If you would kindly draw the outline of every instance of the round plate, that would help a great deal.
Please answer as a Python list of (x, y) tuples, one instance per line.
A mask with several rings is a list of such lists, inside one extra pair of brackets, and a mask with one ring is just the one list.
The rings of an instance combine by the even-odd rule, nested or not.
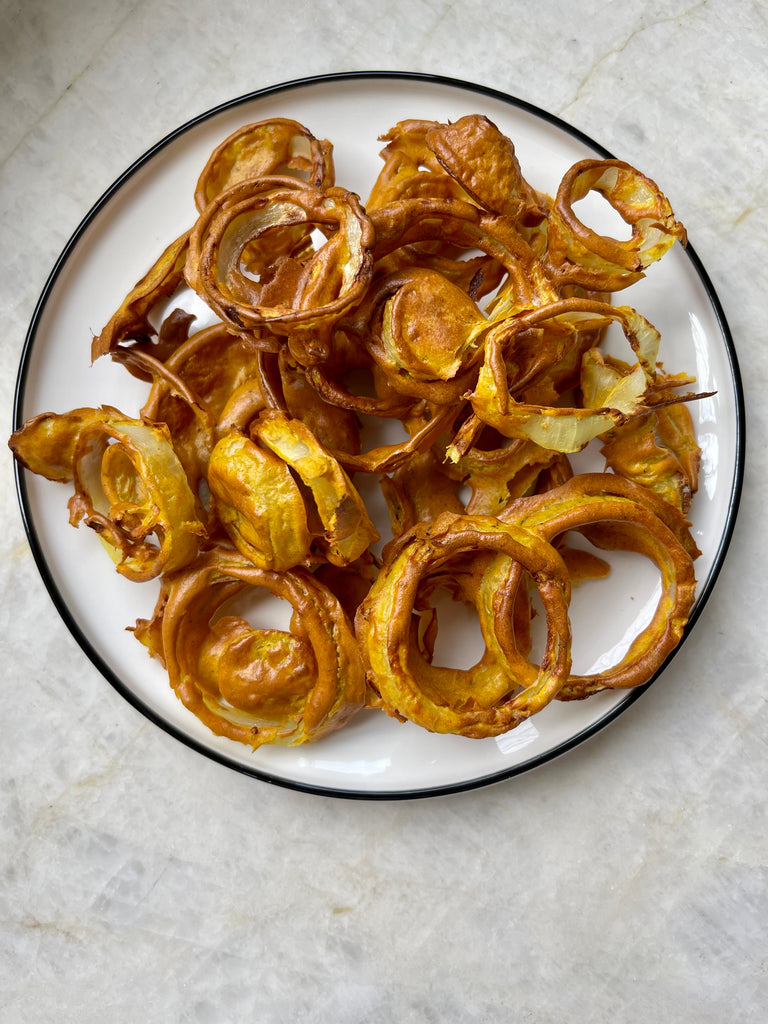
[[(240, 125), (273, 116), (294, 118), (333, 143), (337, 183), (366, 197), (381, 167), (379, 135), (406, 117), (451, 122), (468, 113), (484, 113), (513, 140), (526, 180), (552, 195), (566, 169), (580, 158), (612, 155), (560, 120), (513, 98), (472, 84), (430, 76), (385, 73), (354, 73), (291, 82), (245, 96), (214, 109), (174, 131), (129, 168), (89, 212), (56, 263), (33, 316), (22, 357), (16, 394), (15, 427), (36, 413), (107, 403), (136, 416), (147, 389), (108, 358), (90, 365), (90, 341), (166, 245), (190, 226), (195, 216), (193, 193), (197, 177), (213, 147)], [(91, 531), (68, 527), (66, 503), (71, 490), (20, 470), (16, 475), (21, 508), (36, 561), (57, 608), (84, 651), (112, 685), (151, 720), (198, 751), (233, 768), (278, 785), (344, 797), (405, 798), (468, 789), (518, 774), (566, 751), (609, 723), (643, 691), (601, 693), (584, 701), (552, 705), (511, 732), (496, 739), (477, 740), (431, 734), (377, 712), (362, 712), (343, 730), (315, 744), (297, 748), (263, 748), (255, 752), (209, 733), (176, 699), (160, 666), (125, 628), (151, 614), (157, 587), (121, 579)], [(743, 451), (743, 401), (735, 353), (718, 300), (693, 249), (676, 245), (641, 283), (622, 293), (621, 302), (635, 306), (662, 331), (661, 358), (667, 371), (696, 373), (698, 390), (717, 393), (691, 406), (703, 452), (700, 488), (692, 510), (693, 534), (703, 554), (697, 563), (698, 597), (689, 629), (711, 591), (731, 536), (741, 484)], [(590, 671), (619, 657), (656, 604), (660, 585), (654, 570), (640, 558), (616, 556), (609, 578), (577, 587), (573, 608), (574, 671)], [(475, 662), (473, 624), (460, 620), (449, 634), (458, 640), (444, 655)]]

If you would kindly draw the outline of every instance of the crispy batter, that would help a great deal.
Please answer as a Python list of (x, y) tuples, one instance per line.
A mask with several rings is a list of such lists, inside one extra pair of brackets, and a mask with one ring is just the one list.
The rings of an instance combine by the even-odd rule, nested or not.
[[(570, 584), (567, 569), (552, 545), (540, 541), (536, 535), (495, 518), (458, 516), (446, 513), (430, 524), (417, 524), (384, 567), (356, 614), (356, 629), (368, 668), (370, 685), (381, 696), (381, 705), (390, 716), (410, 720), (433, 732), (459, 733), (476, 738), (504, 733), (547, 705), (561, 690), (570, 669), (570, 630), (567, 613)], [(419, 649), (419, 591), (424, 578), (450, 565), (453, 559), (488, 551), (497, 555), (469, 590), (483, 626), (486, 650), (479, 663), (467, 670), (436, 667)], [(495, 605), (508, 588), (506, 577), (513, 566), (522, 566), (530, 575), (544, 603), (547, 620), (547, 645), (538, 673), (531, 674), (518, 652), (504, 649), (493, 626)]]
[[(8, 442), (20, 466), (74, 488), (69, 514), (97, 531), (121, 574), (138, 581), (161, 578), (154, 615), (136, 622), (135, 635), (164, 666), (178, 699), (213, 733), (252, 746), (310, 743), (341, 727), (363, 706), (436, 732), (482, 737), (504, 733), (551, 703), (648, 682), (678, 645), (694, 604), (696, 547), (686, 518), (697, 488), (700, 453), (689, 408), (693, 378), (661, 369), (659, 332), (638, 311), (611, 296), (633, 283), (686, 232), (655, 183), (619, 160), (584, 160), (567, 170), (553, 198), (528, 183), (512, 142), (486, 116), (470, 113), (451, 123), (405, 119), (381, 136), (383, 164), (366, 201), (336, 183), (332, 144), (292, 119), (276, 117), (243, 126), (215, 147), (192, 190), (196, 213), (188, 231), (171, 241), (91, 343), (92, 359), (107, 354), (149, 388), (138, 418), (107, 407), (33, 416)], [(571, 586), (609, 573), (609, 561), (567, 540), (574, 532), (602, 551), (632, 551), (650, 559), (661, 573), (661, 594), (654, 614), (616, 665), (584, 677), (571, 672)], [(470, 670), (438, 664), (440, 600), (446, 597), (479, 619), (485, 650)], [(626, 240), (599, 235), (580, 220), (574, 206), (590, 192), (601, 194), (632, 231)], [(294, 610), (288, 631), (253, 626), (241, 604), (259, 590), (286, 599)], [(182, 303), (165, 315), (162, 307), (185, 286), (206, 304), (216, 323), (198, 330)], [(608, 473), (575, 474), (567, 454), (601, 444)], [(378, 478), (392, 534), (381, 538), (361, 485)], [(538, 665), (531, 661), (535, 592), (543, 605), (547, 640)], [(602, 351), (611, 324), (620, 326), (631, 354), (625, 362)]]
[(274, 118), (242, 126), (216, 147), (200, 175), (195, 191), (196, 206), (200, 212), (217, 196), (240, 181), (274, 175), (289, 174), (316, 187), (326, 187), (333, 184), (334, 174), (331, 143), (314, 137), (305, 126), (291, 119)]
[[(171, 685), (181, 701), (213, 732), (256, 748), (265, 744), (297, 745), (319, 739), (345, 724), (365, 703), (365, 678), (358, 648), (347, 616), (331, 591), (301, 567), (277, 573), (255, 567), (249, 559), (221, 548), (201, 556), (188, 570), (167, 578), (152, 619), (137, 623), (137, 636), (166, 667)], [(293, 611), (290, 631), (254, 627), (231, 606), (237, 596), (263, 590), (289, 602)]]

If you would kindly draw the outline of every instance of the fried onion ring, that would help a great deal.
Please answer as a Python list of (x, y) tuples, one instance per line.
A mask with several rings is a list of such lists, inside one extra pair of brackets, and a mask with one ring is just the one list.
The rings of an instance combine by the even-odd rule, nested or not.
[[(663, 255), (676, 240), (686, 241), (686, 231), (675, 218), (669, 202), (652, 180), (624, 162), (617, 160), (583, 160), (573, 165), (563, 177), (548, 221), (548, 248), (546, 262), (553, 276), (560, 281), (574, 282), (589, 288), (612, 291), (627, 287), (644, 276), (644, 270)], [(573, 205), (592, 191), (601, 193), (632, 229), (632, 238), (622, 241), (601, 235), (584, 225), (574, 213)]]
[[(371, 223), (355, 194), (339, 187), (321, 189), (270, 177), (246, 181), (218, 195), (202, 213), (190, 236), (187, 278), (190, 285), (223, 320), (240, 330), (267, 327), (278, 334), (332, 324), (362, 298), (371, 276), (373, 233)], [(295, 227), (306, 233), (317, 227), (327, 238), (323, 246), (300, 259), (283, 255), (259, 268), (262, 276), (258, 282), (241, 270), (244, 252), (278, 230)], [(266, 302), (264, 292), (281, 275), (276, 299)]]
[(131, 290), (100, 333), (93, 338), (91, 348), (92, 361), (112, 351), (122, 341), (129, 339), (143, 339), (152, 337), (157, 333), (149, 318), (150, 311), (163, 299), (173, 294), (183, 282), (190, 232), (186, 232), (169, 244), (150, 269)]
[[(657, 386), (656, 362), (660, 337), (658, 331), (637, 311), (627, 306), (616, 307), (589, 299), (569, 298), (502, 322), (487, 333), (483, 364), (479, 372), (477, 385), (469, 399), (478, 418), (507, 437), (529, 438), (541, 446), (567, 453), (580, 451), (595, 437), (646, 412), (660, 402)], [(638, 360), (628, 373), (622, 374), (613, 370), (603, 360), (600, 374), (593, 361), (592, 374), (585, 379), (584, 405), (579, 407), (541, 406), (517, 400), (514, 395), (532, 382), (530, 372), (521, 380), (509, 380), (508, 356), (517, 337), (529, 329), (549, 320), (577, 330), (585, 318), (594, 322), (617, 322)], [(682, 396), (672, 398), (664, 397), (663, 402), (682, 401)], [(662, 390), (668, 389), (662, 380)]]
[(507, 215), (516, 221), (534, 215), (540, 218), (545, 215), (539, 197), (523, 177), (513, 143), (486, 117), (474, 114), (465, 116), (450, 124), (433, 126), (426, 132), (426, 144), (435, 155), (440, 165), (454, 178), (479, 206), (493, 213)]
[(75, 492), (69, 502), (70, 522), (75, 526), (83, 522), (95, 531), (113, 559), (120, 574), (136, 582), (143, 582), (185, 567), (197, 555), (200, 538), (205, 535), (205, 529), (197, 514), (197, 504), (180, 462), (175, 454), (167, 427), (125, 417), (113, 410), (104, 409), (102, 415), (85, 424), (78, 434), (73, 457), (73, 476)]
[(326, 558), (334, 565), (342, 566), (357, 560), (379, 536), (369, 517), (361, 497), (342, 465), (318, 440), (306, 424), (274, 410), (264, 412), (255, 423), (251, 434), (294, 470), (311, 493), (323, 528), (323, 533), (319, 539)]
[[(567, 570), (554, 548), (529, 531), (490, 517), (466, 517), (447, 513), (431, 525), (418, 524), (404, 540), (393, 560), (385, 565), (356, 614), (355, 629), (366, 658), (369, 684), (381, 696), (382, 706), (391, 716), (404, 718), (432, 731), (476, 737), (494, 736), (507, 731), (541, 709), (555, 697), (566, 680), (570, 666), (570, 627), (568, 619), (570, 584)], [(535, 679), (522, 684), (495, 638), (486, 634), (487, 652), (472, 670), (448, 673), (448, 685), (436, 690), (433, 666), (427, 667), (414, 642), (414, 612), (421, 582), (456, 557), (488, 551), (502, 555), (502, 571), (493, 573), (494, 586), (478, 589), (477, 603), (486, 609), (480, 620), (485, 625), (495, 617), (489, 606), (496, 598), (498, 580), (512, 563), (521, 565), (531, 576), (544, 602), (547, 620), (547, 646)]]
[(581, 531), (599, 548), (635, 551), (653, 560), (661, 575), (661, 594), (651, 621), (637, 635), (620, 661), (609, 669), (587, 675), (571, 675), (558, 696), (561, 700), (579, 699), (599, 690), (636, 687), (651, 679), (680, 641), (694, 603), (696, 584), (693, 562), (698, 553), (684, 517), (670, 504), (646, 489), (613, 474), (580, 474), (554, 490), (510, 505), (498, 518), (506, 522), (514, 522), (550, 542), (570, 530)]
[[(265, 744), (297, 745), (317, 740), (342, 726), (363, 706), (366, 691), (363, 667), (349, 621), (336, 597), (310, 573), (298, 568), (278, 573), (260, 569), (233, 552), (218, 549), (202, 555), (192, 567), (167, 579), (152, 620), (139, 622), (137, 635), (164, 663), (175, 695), (214, 733), (242, 742), (256, 749)], [(239, 594), (261, 590), (288, 601), (293, 609), (290, 631), (256, 628), (227, 607)]]
[(286, 463), (276, 455), (264, 450), (242, 434), (234, 431), (220, 438), (211, 453), (207, 477), (217, 517), (237, 549), (257, 567), (273, 571), (287, 570), (308, 560), (311, 541), (304, 498)]
[(315, 187), (324, 188), (334, 184), (334, 173), (331, 142), (316, 139), (309, 130), (298, 122), (285, 118), (273, 118), (242, 126), (217, 146), (210, 156), (199, 178), (195, 191), (195, 202), (200, 213), (218, 195), (243, 180), (278, 175), (295, 176)]

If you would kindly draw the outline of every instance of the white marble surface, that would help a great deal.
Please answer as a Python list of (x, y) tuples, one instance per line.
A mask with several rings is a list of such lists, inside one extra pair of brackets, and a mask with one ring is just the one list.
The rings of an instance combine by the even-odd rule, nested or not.
[(0, 725), (0, 1022), (66, 1022), (439, 1022), (687, 1022), (762, 1022), (768, 1002), (768, 921), (766, 561), (762, 522), (766, 501), (765, 216), (768, 6), (760, 2), (661, 0), (649, 3), (383, 0), (379, 4), (299, 1), (291, 5), (115, 0), (0, 0), (0, 199), (3, 246), (0, 408), (9, 434), (15, 375), (27, 324), (52, 262), (86, 211), (121, 170), (176, 125), (233, 96), (307, 74), (366, 69), (416, 70), (462, 78), (511, 93), (561, 116), (655, 178), (671, 198), (722, 300), (744, 373), (749, 429), (745, 490), (738, 527), (718, 585), (683, 652), (660, 683), (591, 742), (529, 774), (485, 790), (424, 801), (382, 803), (321, 798), (263, 784), (204, 759), (151, 725), (104, 682), (60, 622), (34, 567), (17, 509), (10, 457), (3, 462), (0, 633), (5, 697)]

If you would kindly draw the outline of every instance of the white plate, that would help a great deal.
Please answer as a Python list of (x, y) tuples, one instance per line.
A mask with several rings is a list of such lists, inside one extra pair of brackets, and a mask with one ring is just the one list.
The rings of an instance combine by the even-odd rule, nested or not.
[[(179, 128), (136, 162), (102, 197), (72, 237), (50, 276), (31, 323), (19, 373), (14, 425), (37, 413), (107, 403), (136, 415), (146, 388), (107, 358), (90, 365), (90, 342), (163, 247), (188, 227), (194, 218), (193, 190), (198, 175), (214, 145), (242, 124), (272, 116), (292, 117), (333, 142), (338, 183), (365, 197), (381, 166), (377, 137), (402, 118), (450, 121), (472, 111), (486, 114), (514, 141), (525, 177), (537, 188), (553, 194), (564, 171), (579, 158), (611, 154), (556, 118), (512, 98), (470, 84), (421, 75), (371, 73), (322, 77), (289, 83), (234, 100)], [(585, 701), (554, 705), (499, 739), (474, 740), (434, 735), (375, 713), (362, 713), (340, 732), (309, 747), (248, 749), (210, 734), (176, 699), (161, 668), (125, 629), (152, 611), (156, 586), (131, 584), (118, 576), (90, 530), (68, 527), (66, 505), (70, 489), (20, 471), (18, 481), (21, 506), (34, 555), (57, 608), (85, 652), (110, 683), (154, 722), (207, 756), (262, 779), (298, 789), (349, 797), (414, 797), (472, 788), (517, 774), (564, 752), (613, 720), (641, 691), (599, 694)], [(694, 252), (676, 245), (640, 284), (621, 294), (662, 330), (662, 359), (667, 370), (695, 372), (699, 388), (717, 394), (692, 406), (703, 454), (701, 483), (692, 514), (694, 536), (703, 553), (696, 566), (699, 583), (695, 620), (714, 583), (731, 536), (741, 484), (743, 453), (743, 404), (736, 358), (720, 305)], [(580, 587), (573, 609), (575, 670), (587, 671), (627, 643), (656, 602), (658, 582), (650, 566), (631, 556), (616, 560), (610, 579)]]

